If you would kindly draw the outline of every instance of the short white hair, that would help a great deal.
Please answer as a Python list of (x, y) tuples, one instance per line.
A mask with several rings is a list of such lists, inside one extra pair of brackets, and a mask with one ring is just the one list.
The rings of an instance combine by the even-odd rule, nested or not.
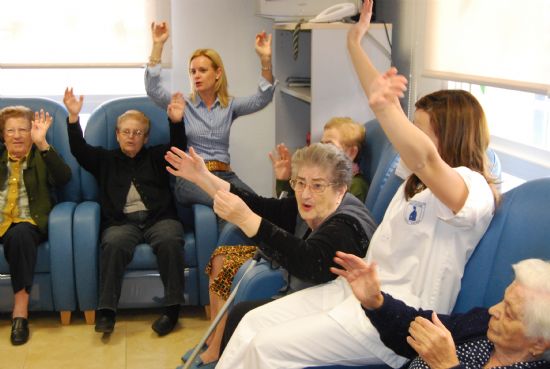
[[(541, 338), (550, 342), (550, 262), (539, 259), (526, 259), (513, 265), (515, 275), (515, 279), (520, 285), (526, 289), (524, 304), (524, 313), (523, 322), (526, 328), (526, 336), (533, 338)], [(548, 350), (542, 355), (546, 360), (550, 360), (550, 350)]]

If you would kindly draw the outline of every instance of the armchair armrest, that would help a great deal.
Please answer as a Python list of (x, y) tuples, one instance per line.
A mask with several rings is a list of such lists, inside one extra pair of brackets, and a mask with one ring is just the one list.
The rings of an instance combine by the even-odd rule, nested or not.
[(48, 220), (48, 240), (50, 247), (51, 279), (54, 307), (56, 311), (72, 311), (76, 310), (76, 298), (73, 262), (73, 250), (72, 225), (73, 213), (77, 203), (71, 202), (61, 202), (54, 206), (49, 215)]
[(267, 299), (277, 294), (280, 289), (284, 286), (285, 282), (281, 269), (273, 269), (271, 266), (269, 261), (261, 260), (245, 275), (243, 275), (246, 270), (252, 261), (253, 260), (249, 260), (242, 265), (233, 280), (232, 288), (235, 288), (236, 284), (241, 281), (239, 288), (235, 296), (234, 303), (235, 304), (242, 301), (246, 301), (263, 299)]
[(100, 208), (98, 202), (86, 201), (79, 204), (75, 209), (73, 221), (74, 257), (75, 273), (75, 280), (79, 304), (81, 311), (95, 310), (98, 302), (98, 258), (99, 254), (98, 247), (98, 240), (100, 232)]
[(208, 285), (208, 277), (204, 272), (211, 255), (217, 246), (218, 230), (216, 216), (211, 208), (204, 205), (196, 204), (192, 206), (194, 219), (195, 238), (199, 275), (199, 303), (204, 306), (209, 304)]

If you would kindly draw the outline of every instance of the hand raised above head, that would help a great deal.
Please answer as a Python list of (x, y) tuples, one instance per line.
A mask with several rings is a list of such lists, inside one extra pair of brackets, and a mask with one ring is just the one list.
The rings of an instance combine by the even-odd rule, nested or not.
[(151, 24), (151, 28), (152, 38), (154, 43), (160, 43), (164, 44), (167, 40), (169, 37), (169, 27), (167, 23), (168, 22), (164, 22), (158, 23), (152, 22)]
[(274, 173), (277, 180), (289, 180), (291, 176), (291, 157), (290, 152), (284, 143), (282, 143), (277, 145), (276, 149), (277, 153), (276, 157), (271, 151), (268, 154), (273, 166)]
[(171, 100), (167, 108), (167, 113), (169, 118), (172, 123), (180, 123), (183, 118), (185, 107), (185, 100), (182, 93), (177, 92), (172, 95)]
[(272, 42), (272, 35), (268, 34), (264, 31), (261, 32), (257, 34), (256, 33), (255, 42), (255, 49), (257, 53), (260, 57), (271, 57), (272, 53), (271, 40)]
[(383, 108), (390, 105), (395, 104), (399, 105), (398, 98), (404, 97), (404, 93), (407, 89), (407, 79), (403, 76), (398, 74), (397, 68), (391, 67), (388, 71), (376, 77), (369, 88), (369, 105), (373, 110)]
[(63, 102), (69, 113), (69, 123), (74, 123), (78, 120), (78, 116), (81, 110), (83, 103), (84, 98), (82, 95), (77, 99), (73, 92), (73, 88), (66, 87), (64, 94)]
[(369, 29), (371, 23), (373, 5), (374, 1), (372, 0), (365, 0), (362, 9), (361, 9), (359, 21), (350, 28), (348, 32), (348, 41), (360, 42)]

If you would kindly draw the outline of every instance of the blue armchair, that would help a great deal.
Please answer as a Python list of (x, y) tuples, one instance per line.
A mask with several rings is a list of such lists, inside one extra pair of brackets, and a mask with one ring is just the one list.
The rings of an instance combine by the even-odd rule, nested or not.
[[(13, 105), (23, 105), (34, 111), (45, 109), (53, 118), (53, 123), (47, 134), (47, 140), (63, 158), (72, 170), (72, 177), (69, 183), (55, 191), (54, 195), (57, 199), (57, 203), (53, 208), (49, 216), (48, 239), (39, 246), (33, 285), (30, 296), (29, 310), (34, 311), (60, 311), (62, 324), (69, 324), (72, 311), (76, 309), (76, 297), (73, 266), (73, 241), (71, 232), (73, 215), (76, 204), (80, 199), (80, 181), (78, 164), (70, 152), (67, 133), (65, 126), (67, 113), (63, 106), (52, 100), (44, 98), (0, 98), (0, 108)], [(0, 311), (11, 311), (13, 307), (13, 293), (10, 280), (9, 267), (4, 257), (3, 247), (0, 243)]]
[[(83, 201), (75, 209), (73, 232), (76, 241), (74, 250), (76, 285), (79, 306), (85, 313), (87, 324), (93, 324), (98, 301), (98, 292), (99, 270), (98, 266), (100, 227), (100, 209), (97, 200), (97, 184), (94, 177), (82, 168), (81, 171)], [(209, 304), (208, 289), (208, 278), (204, 271), (217, 240), (217, 220), (211, 208), (201, 205), (195, 205), (191, 208), (178, 208), (185, 229), (183, 253), (185, 262), (185, 289), (184, 294), (187, 305), (205, 305)], [(144, 112), (152, 122), (148, 145), (153, 145), (169, 142), (169, 136), (166, 113), (154, 104), (146, 97), (131, 97), (112, 100), (103, 104), (92, 113), (85, 130), (85, 138), (89, 144), (110, 149), (118, 147), (115, 135), (116, 120), (119, 115), (132, 108)], [(163, 287), (157, 267), (156, 259), (149, 245), (143, 244), (138, 246), (124, 276), (119, 306), (121, 308), (134, 308), (162, 306)]]

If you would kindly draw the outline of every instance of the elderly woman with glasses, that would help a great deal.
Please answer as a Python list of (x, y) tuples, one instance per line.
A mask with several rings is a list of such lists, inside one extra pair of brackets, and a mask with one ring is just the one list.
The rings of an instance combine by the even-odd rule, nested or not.
[(258, 244), (263, 253), (282, 266), (290, 273), (289, 289), (293, 291), (335, 279), (329, 268), (335, 265), (332, 259), (338, 250), (364, 257), (372, 235), (376, 226), (364, 204), (347, 192), (352, 178), (352, 163), (342, 150), (331, 144), (318, 143), (296, 151), (292, 158), (292, 177), (291, 184), (296, 194), (295, 198), (274, 199), (262, 197), (240, 189), (209, 172), (202, 159), (191, 147), (188, 154), (176, 148), (167, 153), (166, 159), (175, 169), (168, 167), (169, 172), (193, 182), (210, 195), (214, 201), (214, 210), (218, 216), (236, 225), (249, 237)]
[(376, 265), (352, 255), (338, 252), (334, 261), (344, 269), (332, 268), (333, 272), (347, 280), (366, 315), (377, 330), (384, 344), (400, 355), (411, 360), (403, 367), (410, 368), (513, 368), (550, 368), (550, 316), (547, 312), (550, 308), (550, 262), (537, 259), (526, 259), (514, 265), (515, 279), (505, 291), (503, 300), (490, 308), (475, 308), (463, 314), (439, 315), (430, 310), (415, 309), (386, 293), (381, 292)]

